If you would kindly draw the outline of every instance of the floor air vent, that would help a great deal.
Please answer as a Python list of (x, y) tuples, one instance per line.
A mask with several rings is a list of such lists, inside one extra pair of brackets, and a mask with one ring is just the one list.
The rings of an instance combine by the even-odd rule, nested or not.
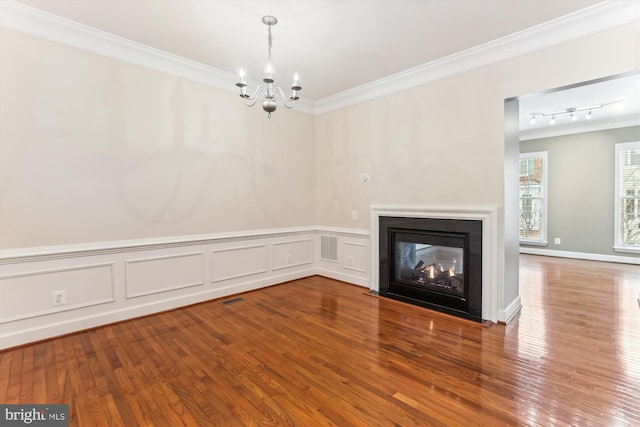
[(227, 305), (239, 302), (244, 301), (244, 299), (240, 297), (236, 298), (234, 298), (226, 300), (221, 302), (221, 304), (226, 305)]

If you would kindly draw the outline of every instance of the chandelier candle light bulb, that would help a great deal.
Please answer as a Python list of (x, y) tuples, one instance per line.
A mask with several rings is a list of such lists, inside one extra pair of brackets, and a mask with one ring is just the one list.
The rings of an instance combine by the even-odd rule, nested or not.
[(241, 97), (246, 98), (246, 82), (244, 76), (245, 78), (245, 72), (243, 68), (241, 68), (239, 72), (240, 80), (240, 82), (236, 84), (240, 89), (241, 93), (240, 94)]

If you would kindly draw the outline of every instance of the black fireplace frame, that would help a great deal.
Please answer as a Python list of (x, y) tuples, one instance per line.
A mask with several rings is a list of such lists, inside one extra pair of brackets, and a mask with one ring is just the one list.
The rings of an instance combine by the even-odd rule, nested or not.
[[(456, 219), (380, 216), (379, 224), (379, 295), (421, 306), (470, 320), (482, 322), (482, 221)], [(463, 243), (452, 247), (462, 247), (464, 259), (463, 267), (464, 281), (464, 296), (457, 296), (418, 286), (395, 279), (396, 275), (394, 274), (395, 262), (391, 259), (397, 236), (408, 234), (420, 236), (425, 243), (437, 245), (446, 242), (456, 241)]]

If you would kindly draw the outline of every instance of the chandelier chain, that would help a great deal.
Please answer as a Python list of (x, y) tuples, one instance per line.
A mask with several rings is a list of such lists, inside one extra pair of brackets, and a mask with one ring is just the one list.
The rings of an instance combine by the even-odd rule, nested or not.
[(271, 29), (271, 25), (269, 25), (268, 28), (268, 62), (271, 63), (271, 51), (273, 46)]

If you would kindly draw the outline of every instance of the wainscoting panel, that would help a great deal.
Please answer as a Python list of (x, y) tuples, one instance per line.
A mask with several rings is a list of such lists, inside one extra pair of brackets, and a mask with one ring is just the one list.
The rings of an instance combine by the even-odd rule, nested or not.
[[(0, 276), (0, 324), (33, 317), (44, 316), (49, 314), (102, 304), (114, 301), (114, 281), (113, 262), (104, 264), (84, 265), (57, 269), (41, 270), (35, 270), (23, 273)], [(65, 301), (63, 305), (54, 305), (53, 296), (54, 291), (63, 291), (65, 295)]]
[(346, 241), (343, 241), (343, 258), (342, 258), (344, 269), (351, 270), (356, 272), (365, 273), (369, 272), (368, 271), (367, 267), (369, 256), (368, 244), (362, 242)]
[(203, 285), (204, 281), (203, 252), (185, 253), (129, 260), (125, 262), (126, 269), (125, 274), (126, 298), (132, 298), (194, 286)]
[(261, 244), (259, 245), (253, 245), (216, 249), (212, 251), (212, 282), (218, 282), (267, 272), (267, 244)]
[[(337, 239), (337, 250), (336, 261), (319, 256), (316, 261), (318, 274), (327, 277), (366, 287), (370, 287), (370, 278), (369, 263), (370, 253), (369, 232), (361, 230), (324, 228), (320, 230), (320, 236), (335, 236)], [(321, 254), (321, 242), (318, 238), (317, 247), (317, 253)]]
[[(366, 254), (370, 253), (368, 230), (360, 230), (309, 227), (263, 230), (205, 235), (32, 248), (0, 251), (0, 349), (6, 348), (213, 299), (220, 298), (318, 274), (357, 285), (368, 286), (370, 274)], [(337, 261), (320, 260), (321, 235), (337, 239)], [(53, 291), (65, 290), (66, 300), (64, 305), (53, 305)]]
[(272, 270), (276, 270), (310, 264), (313, 264), (313, 238), (299, 240), (278, 242), (273, 243), (272, 256)]

